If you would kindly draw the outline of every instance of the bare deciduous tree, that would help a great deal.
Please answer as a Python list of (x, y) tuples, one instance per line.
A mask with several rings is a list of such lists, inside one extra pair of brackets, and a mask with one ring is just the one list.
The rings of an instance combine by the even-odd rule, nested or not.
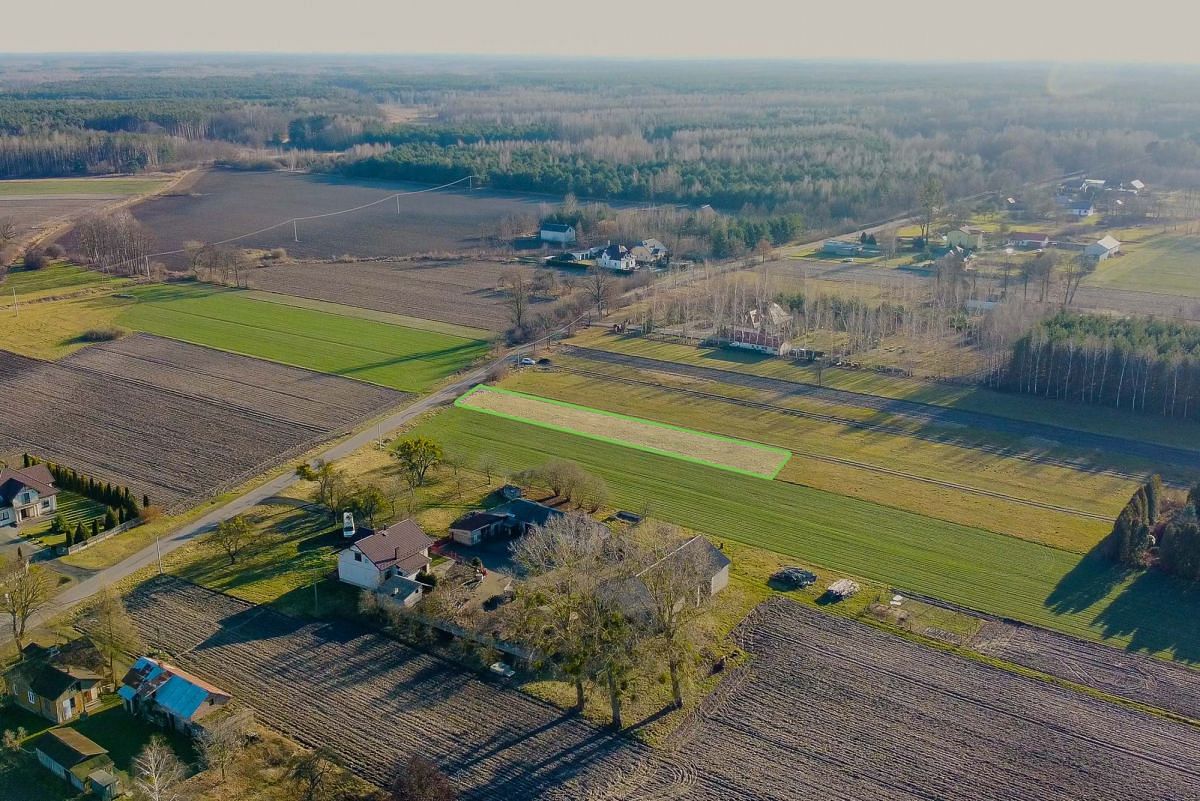
[(681, 708), (683, 701), (683, 682), (685, 670), (706, 643), (706, 633), (693, 623), (707, 610), (711, 595), (708, 589), (710, 578), (705, 559), (708, 552), (706, 548), (696, 547), (696, 542), (684, 536), (674, 527), (657, 523), (651, 529), (648, 536), (639, 537), (639, 562), (654, 566), (639, 574), (650, 602), (646, 621), (647, 631), (668, 667), (675, 706)]
[(585, 619), (587, 611), (595, 607), (604, 545), (602, 531), (592, 519), (582, 514), (567, 514), (553, 519), (519, 539), (513, 549), (515, 561), (531, 576), (522, 596), (525, 616), (520, 625), (532, 645), (542, 653), (551, 654), (560, 669), (575, 684), (577, 707), (582, 709), (586, 699), (584, 684), (593, 663), (594, 640)]
[(515, 331), (522, 331), (529, 322), (529, 309), (532, 291), (531, 281), (527, 270), (519, 268), (512, 268), (504, 271), (501, 277), (501, 286), (505, 294), (504, 302), (509, 314), (509, 323)]
[(93, 613), (82, 623), (81, 627), (84, 633), (99, 653), (107, 659), (109, 679), (115, 681), (115, 660), (123, 655), (133, 653), (141, 649), (141, 642), (136, 627), (127, 612), (120, 594), (111, 587), (105, 587), (100, 594)]
[(237, 763), (244, 751), (248, 736), (253, 726), (253, 715), (247, 710), (239, 710), (204, 726), (195, 740), (198, 752), (205, 767), (219, 770), (222, 782), (226, 781), (228, 769)]
[(19, 556), (0, 561), (0, 609), (9, 616), (13, 639), (18, 651), (22, 650), (27, 623), (31, 617), (46, 606), (53, 597), (55, 583), (52, 572), (39, 565), (30, 564), (29, 559)]
[(182, 787), (187, 775), (185, 767), (164, 738), (156, 735), (146, 745), (134, 760), (132, 765), (134, 798), (138, 801), (181, 801), (186, 797)]
[(415, 756), (407, 762), (404, 772), (394, 781), (391, 793), (392, 801), (455, 801), (459, 796), (452, 782), (431, 762), (419, 756)]
[(349, 781), (346, 773), (335, 754), (329, 748), (320, 748), (302, 756), (294, 761), (288, 772), (288, 777), (296, 789), (298, 798), (304, 801), (330, 801), (336, 798), (348, 787)]
[(584, 282), (584, 288), (587, 296), (599, 315), (604, 316), (609, 305), (615, 288), (615, 284), (611, 271), (593, 264), (588, 270)]

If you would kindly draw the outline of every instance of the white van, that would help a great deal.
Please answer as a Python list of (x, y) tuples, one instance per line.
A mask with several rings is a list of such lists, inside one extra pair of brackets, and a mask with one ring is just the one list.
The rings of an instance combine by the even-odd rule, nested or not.
[(342, 532), (344, 538), (350, 538), (354, 536), (356, 532), (356, 528), (354, 518), (352, 512), (347, 511), (343, 513), (343, 527)]

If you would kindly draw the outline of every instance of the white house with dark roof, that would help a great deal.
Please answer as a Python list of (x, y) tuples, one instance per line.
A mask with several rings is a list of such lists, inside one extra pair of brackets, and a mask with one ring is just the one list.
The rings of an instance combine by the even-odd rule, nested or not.
[(429, 549), (434, 542), (413, 519), (407, 519), (357, 541), (338, 555), (338, 575), (340, 581), (375, 593), (403, 606), (410, 606), (418, 600), (423, 586), (415, 577), (430, 567), (431, 561)]
[(576, 231), (574, 227), (568, 224), (546, 223), (540, 226), (539, 236), (542, 241), (568, 245), (576, 241)]
[(20, 469), (7, 469), (0, 471), (0, 526), (18, 526), (27, 521), (46, 516), (51, 516), (56, 512), (58, 490), (54, 485), (53, 477), (45, 464), (39, 464)]
[(616, 244), (610, 244), (596, 256), (596, 264), (600, 267), (625, 272), (631, 272), (637, 269), (638, 265), (635, 256), (626, 248), (622, 245)]

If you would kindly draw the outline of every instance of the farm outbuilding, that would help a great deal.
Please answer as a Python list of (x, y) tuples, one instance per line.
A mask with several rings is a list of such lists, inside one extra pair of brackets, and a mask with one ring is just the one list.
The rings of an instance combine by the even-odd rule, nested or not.
[(55, 728), (45, 733), (36, 741), (35, 752), (38, 761), (48, 770), (66, 781), (76, 790), (93, 793), (103, 801), (114, 798), (121, 793), (120, 781), (111, 771), (113, 764), (107, 750), (82, 734), (70, 728)]
[(787, 355), (791, 350), (791, 343), (783, 336), (761, 332), (756, 330), (733, 329), (728, 345), (732, 347), (760, 352), (778, 356)]
[(167, 727), (191, 734), (201, 727), (200, 722), (204, 717), (225, 706), (232, 698), (231, 694), (186, 671), (150, 657), (140, 657), (123, 678), (118, 694), (130, 713), (160, 720)]
[(574, 227), (568, 224), (546, 223), (541, 226), (539, 236), (542, 241), (566, 245), (576, 242), (576, 231)]
[(1114, 237), (1110, 235), (1106, 236), (1094, 243), (1086, 247), (1084, 251), (1085, 255), (1098, 261), (1104, 260), (1119, 253), (1121, 243)]

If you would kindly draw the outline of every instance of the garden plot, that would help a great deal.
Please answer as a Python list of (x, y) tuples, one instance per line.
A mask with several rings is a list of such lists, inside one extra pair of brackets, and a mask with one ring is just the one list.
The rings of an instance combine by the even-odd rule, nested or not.
[(46, 363), (0, 351), (0, 382), (21, 402), (8, 404), (0, 418), (0, 452), (30, 452), (104, 480), (127, 485), (161, 505), (172, 508), (259, 473), (374, 414), (400, 403), (405, 395), (387, 389), (149, 336), (138, 336), (86, 349), (60, 362)]
[(487, 386), (478, 386), (457, 400), (458, 406), (533, 425), (749, 475), (772, 479), (792, 456), (788, 450), (559, 401)]

